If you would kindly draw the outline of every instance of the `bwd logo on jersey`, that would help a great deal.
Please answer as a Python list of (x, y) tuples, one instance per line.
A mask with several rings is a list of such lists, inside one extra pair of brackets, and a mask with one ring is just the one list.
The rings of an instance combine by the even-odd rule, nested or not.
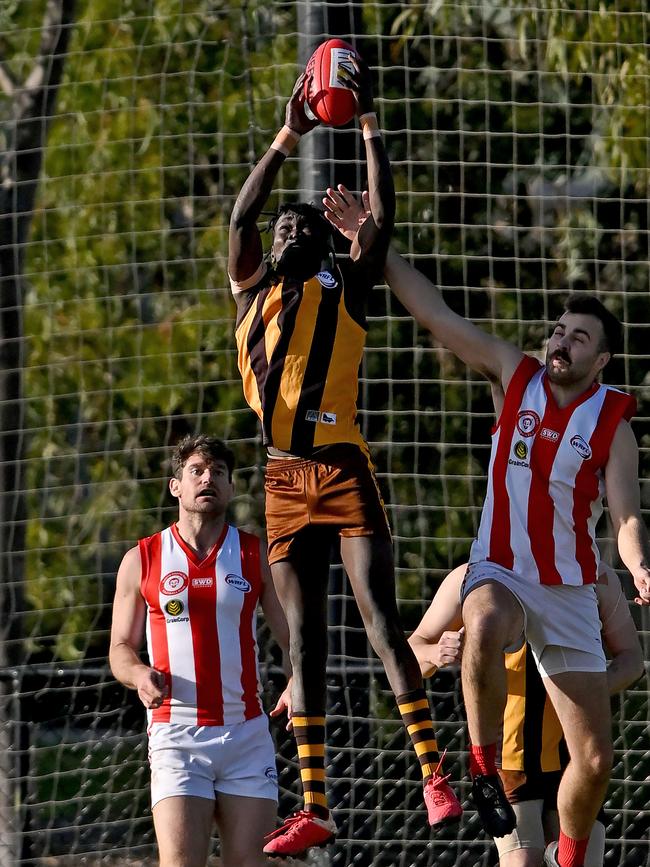
[(544, 439), (551, 442), (556, 442), (559, 440), (560, 436), (559, 432), (546, 427), (543, 427), (540, 432), (540, 438)]
[(212, 587), (214, 582), (212, 576), (207, 576), (205, 577), (197, 577), (193, 578), (191, 582), (191, 586), (195, 588)]
[(337, 280), (330, 272), (326, 271), (318, 272), (316, 276), (320, 284), (325, 288), (334, 288), (337, 284)]
[(534, 435), (540, 426), (540, 417), (534, 410), (523, 410), (518, 413), (517, 420), (517, 429), (522, 436), (526, 437), (530, 437)]
[(592, 451), (590, 446), (582, 436), (576, 433), (570, 440), (570, 444), (583, 460), (589, 459), (592, 455)]
[(160, 592), (169, 596), (181, 593), (188, 585), (188, 576), (184, 573), (179, 571), (175, 571), (166, 574), (161, 580), (160, 585)]
[(249, 592), (251, 589), (250, 583), (244, 578), (233, 573), (228, 573), (225, 578), (225, 581), (228, 585), (245, 593)]

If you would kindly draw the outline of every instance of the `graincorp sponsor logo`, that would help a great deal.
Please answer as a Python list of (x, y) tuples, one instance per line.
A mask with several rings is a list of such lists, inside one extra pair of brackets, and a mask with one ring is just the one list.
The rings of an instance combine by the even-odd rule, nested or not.
[(183, 603), (177, 599), (173, 599), (166, 603), (165, 608), (166, 613), (175, 618), (182, 614), (184, 607)]
[(244, 578), (233, 573), (228, 573), (225, 578), (225, 581), (228, 585), (245, 593), (249, 592), (251, 589), (250, 583)]
[(513, 447), (513, 453), (517, 459), (509, 458), (507, 463), (511, 466), (523, 467), (528, 468), (529, 466), (527, 460), (529, 453), (528, 445), (522, 440), (518, 440)]
[(169, 573), (168, 573), (161, 579), (160, 586), (160, 590), (162, 594), (169, 596), (175, 595), (181, 593), (188, 585), (189, 578), (185, 573), (178, 571), (174, 571)]
[(528, 453), (528, 448), (524, 442), (520, 440), (515, 444), (514, 449), (515, 456), (521, 460), (527, 459)]

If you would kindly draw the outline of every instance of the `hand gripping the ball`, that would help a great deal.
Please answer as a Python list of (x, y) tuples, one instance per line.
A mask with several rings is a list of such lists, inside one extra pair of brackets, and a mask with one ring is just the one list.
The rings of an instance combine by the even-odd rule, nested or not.
[(285, 125), (300, 136), (319, 125), (319, 119), (312, 117), (308, 117), (305, 111), (305, 83), (307, 79), (307, 75), (303, 72), (296, 81), (290, 98), (287, 104), (285, 114)]
[(352, 91), (355, 97), (357, 105), (357, 116), (361, 117), (366, 114), (374, 112), (374, 102), (372, 84), (372, 76), (369, 68), (363, 59), (358, 55), (350, 55), (350, 63), (353, 68), (353, 72), (346, 70), (345, 74), (347, 87)]

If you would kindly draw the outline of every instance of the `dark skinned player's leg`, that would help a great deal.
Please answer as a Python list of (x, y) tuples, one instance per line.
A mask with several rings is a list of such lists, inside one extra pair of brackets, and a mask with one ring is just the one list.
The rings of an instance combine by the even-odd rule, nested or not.
[(384, 535), (341, 537), (341, 554), (371, 645), (382, 661), (401, 714), (415, 748), (422, 769), (430, 824), (440, 824), (458, 820), (462, 811), (453, 793), (437, 772), (439, 757), (431, 713), (418, 664), (402, 630), (396, 600), (392, 542)]
[(325, 726), (327, 640), (327, 596), (332, 536), (331, 531), (308, 528), (300, 533), (291, 549), (290, 558), (271, 564), (271, 570), (274, 584), (288, 622), (290, 639), (290, 655), (293, 677), (292, 685), (293, 729), (297, 744), (306, 810), (325, 818), (328, 814), (325, 786), (324, 756)]

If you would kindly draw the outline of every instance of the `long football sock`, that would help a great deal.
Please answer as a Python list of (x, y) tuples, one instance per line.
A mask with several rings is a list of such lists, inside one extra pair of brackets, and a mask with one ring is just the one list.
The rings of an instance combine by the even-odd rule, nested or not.
[(567, 836), (560, 830), (557, 855), (558, 864), (562, 867), (582, 867), (585, 857), (589, 839), (577, 840)]
[(482, 745), (478, 746), (473, 744), (470, 746), (469, 763), (470, 775), (475, 778), (478, 774), (489, 775), (497, 775), (496, 758), (496, 744)]
[(305, 810), (312, 812), (321, 818), (327, 819), (329, 815), (326, 795), (325, 778), (325, 713), (313, 714), (295, 710), (292, 715), (293, 729), (297, 744), (301, 778), (304, 795)]
[(412, 742), (421, 766), (424, 784), (433, 776), (439, 761), (438, 749), (431, 712), (425, 690), (420, 688), (398, 696), (396, 698), (399, 710)]

